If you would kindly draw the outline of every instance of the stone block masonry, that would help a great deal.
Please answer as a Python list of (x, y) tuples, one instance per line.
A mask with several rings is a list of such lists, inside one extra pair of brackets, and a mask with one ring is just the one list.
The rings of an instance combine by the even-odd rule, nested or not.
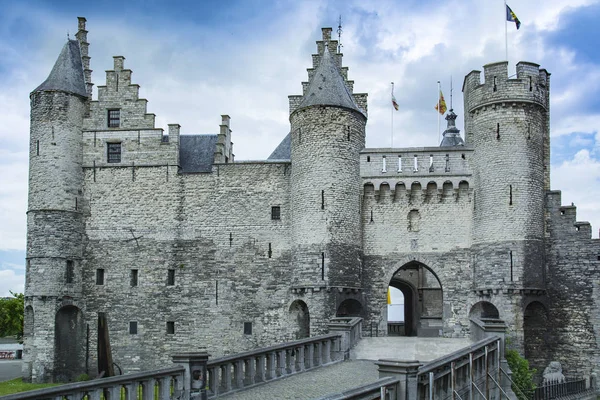
[[(507, 62), (484, 65), (484, 82), (478, 70), (467, 74), (463, 87), (465, 106), (465, 145), (418, 148), (365, 148), (368, 95), (356, 92), (329, 28), (324, 28), (300, 95), (289, 96), (290, 126), (289, 137), (278, 148), (276, 161), (241, 162), (233, 158), (231, 117), (222, 114), (217, 135), (188, 135), (176, 122), (168, 125), (168, 134), (157, 126), (122, 56), (116, 56), (96, 99), (91, 99), (91, 74), (85, 17), (79, 19), (78, 41), (68, 41), (48, 79), (31, 94), (30, 168), (25, 303), (24, 374), (35, 381), (72, 380), (82, 373), (97, 374), (97, 341), (108, 331), (114, 361), (127, 373), (169, 365), (172, 354), (206, 349), (214, 357), (325, 333), (332, 316), (364, 317), (364, 334), (387, 334), (387, 290), (390, 285), (402, 290), (405, 298), (405, 334), (469, 338), (472, 318), (500, 318), (506, 322), (511, 345), (521, 351), (540, 372), (550, 360), (560, 360), (567, 377), (600, 372), (600, 240), (591, 240), (591, 225), (576, 220), (576, 207), (561, 205), (560, 192), (549, 190), (549, 106), (550, 74), (532, 62), (517, 63), (517, 77), (508, 79)], [(98, 326), (99, 315), (105, 315), (108, 327)]]

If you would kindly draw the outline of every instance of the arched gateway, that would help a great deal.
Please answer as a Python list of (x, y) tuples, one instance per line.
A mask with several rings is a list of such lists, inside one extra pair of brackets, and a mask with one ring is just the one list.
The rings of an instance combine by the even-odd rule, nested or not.
[(411, 336), (434, 337), (441, 336), (443, 309), (443, 292), (441, 282), (432, 270), (423, 263), (413, 261), (404, 265), (396, 271), (389, 282), (389, 286), (400, 290), (404, 298), (404, 319), (402, 326), (398, 326), (400, 321), (391, 321), (388, 314), (388, 334), (393, 335)]

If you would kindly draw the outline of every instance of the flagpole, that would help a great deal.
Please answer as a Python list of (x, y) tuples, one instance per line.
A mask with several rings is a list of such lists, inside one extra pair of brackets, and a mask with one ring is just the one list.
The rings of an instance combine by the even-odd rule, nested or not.
[(440, 92), (441, 94), (441, 88), (440, 81), (437, 81), (438, 87), (438, 91), (437, 95), (438, 99), (438, 106), (436, 111), (437, 113), (437, 125), (438, 139), (438, 143), (439, 143), (441, 139), (440, 136), (440, 110), (441, 105), (440, 100), (441, 102), (441, 97)]
[(506, 12), (507, 14), (507, 7), (506, 0), (504, 0), (504, 13), (503, 11), (505, 26), (505, 51), (506, 61), (508, 61), (508, 53), (507, 34), (507, 21), (508, 23)]
[[(392, 101), (391, 114), (391, 148), (393, 148), (393, 128), (394, 110), (394, 106)], [(391, 90), (392, 100), (394, 97), (394, 82), (391, 82)]]

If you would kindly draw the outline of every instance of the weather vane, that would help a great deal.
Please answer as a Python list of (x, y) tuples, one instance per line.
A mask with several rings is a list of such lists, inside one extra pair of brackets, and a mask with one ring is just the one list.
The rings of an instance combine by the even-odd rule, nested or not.
[(338, 34), (338, 53), (341, 53), (342, 44), (341, 43), (341, 35), (343, 31), (342, 30), (342, 18), (340, 14), (339, 19), (339, 23), (337, 32)]

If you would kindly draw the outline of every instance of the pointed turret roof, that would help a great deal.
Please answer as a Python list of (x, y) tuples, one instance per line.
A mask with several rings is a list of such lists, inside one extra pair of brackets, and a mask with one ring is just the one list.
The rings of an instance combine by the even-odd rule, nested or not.
[(460, 135), (460, 130), (457, 129), (455, 123), (457, 116), (451, 108), (445, 118), (448, 122), (447, 125), (447, 129), (443, 133), (443, 138), (440, 147), (464, 146), (464, 142)]
[(364, 114), (354, 100), (353, 96), (345, 85), (344, 80), (334, 59), (330, 53), (328, 47), (328, 43), (325, 43), (323, 53), (319, 64), (315, 72), (307, 90), (303, 97), (298, 109), (315, 105), (326, 105), (337, 106), (352, 109)]
[(77, 40), (68, 40), (64, 46), (54, 66), (47, 79), (39, 86), (33, 92), (44, 91), (61, 91), (87, 97), (81, 54), (79, 44)]

